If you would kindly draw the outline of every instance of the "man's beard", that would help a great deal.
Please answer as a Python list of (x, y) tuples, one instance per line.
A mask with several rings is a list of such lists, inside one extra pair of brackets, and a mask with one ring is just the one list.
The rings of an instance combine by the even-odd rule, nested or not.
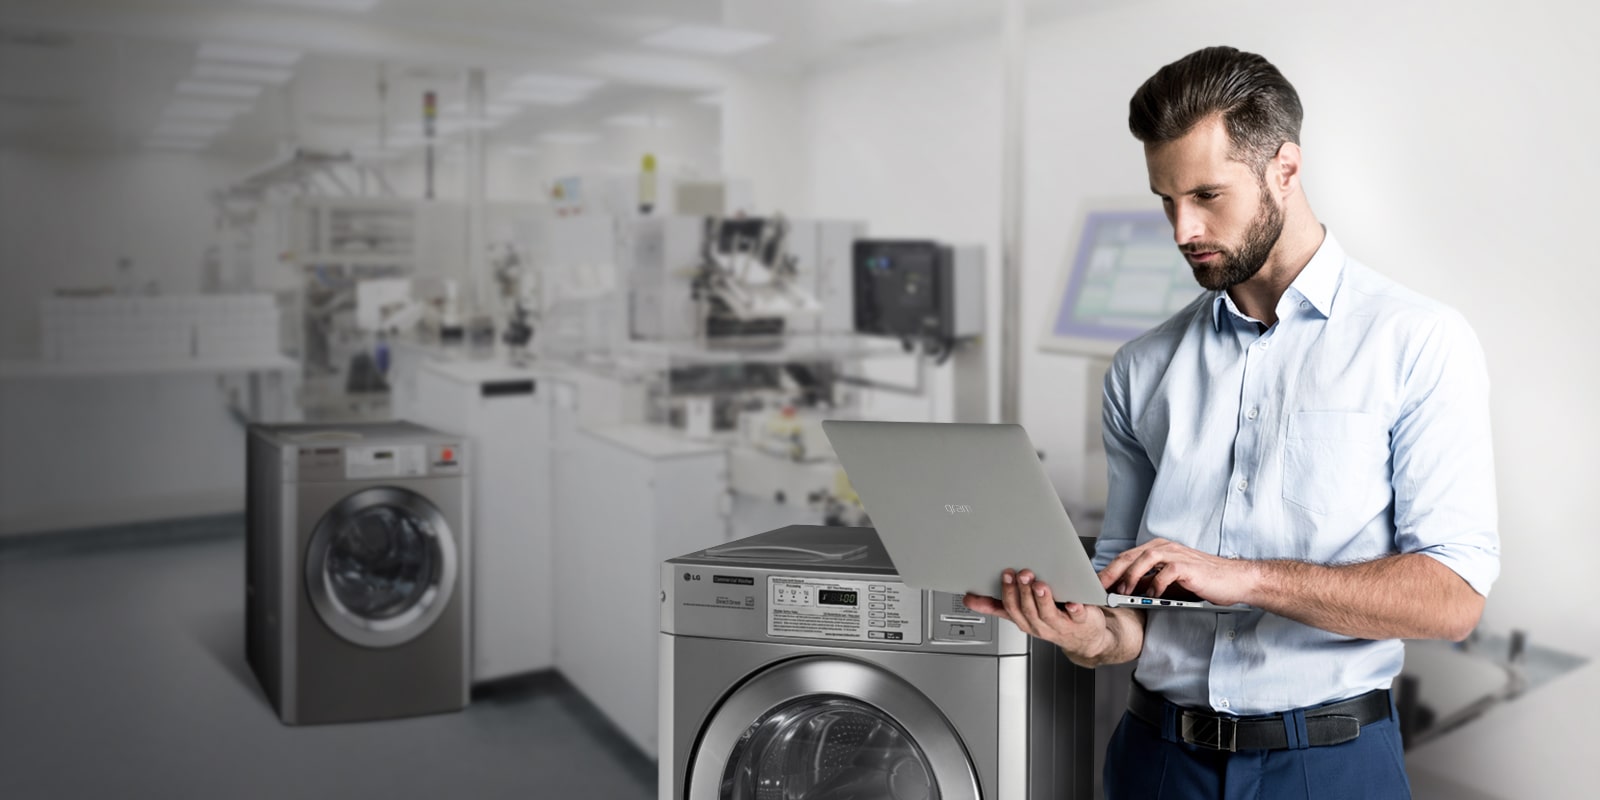
[(1283, 224), (1283, 214), (1264, 185), (1261, 190), (1261, 210), (1248, 228), (1243, 242), (1236, 251), (1206, 243), (1185, 246), (1181, 248), (1185, 253), (1217, 252), (1219, 257), (1215, 265), (1191, 265), (1196, 280), (1204, 288), (1210, 290), (1227, 290), (1251, 278), (1262, 268), (1281, 235)]

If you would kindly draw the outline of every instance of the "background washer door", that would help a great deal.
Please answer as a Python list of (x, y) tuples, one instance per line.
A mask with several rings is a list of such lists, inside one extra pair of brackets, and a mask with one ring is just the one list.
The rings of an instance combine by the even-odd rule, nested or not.
[(783, 800), (872, 797), (888, 800), (978, 800), (978, 781), (966, 749), (943, 715), (926, 696), (887, 670), (854, 660), (817, 656), (786, 661), (745, 682), (723, 702), (703, 730), (692, 757), (685, 797), (691, 800)]
[(447, 605), (455, 585), (458, 565), (454, 535), (441, 512), (426, 497), (398, 487), (374, 487), (355, 492), (342, 500), (319, 520), (310, 538), (305, 559), (305, 586), (319, 619), (338, 636), (353, 643), (370, 647), (390, 647), (405, 643), (425, 632)]

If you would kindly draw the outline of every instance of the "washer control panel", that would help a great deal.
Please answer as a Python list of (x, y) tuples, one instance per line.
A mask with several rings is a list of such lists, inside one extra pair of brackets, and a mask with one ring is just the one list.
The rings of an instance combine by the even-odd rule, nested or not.
[(899, 582), (875, 580), (854, 580), (785, 575), (768, 575), (767, 633), (771, 636), (836, 641), (878, 641), (916, 644), (922, 641), (922, 593)]

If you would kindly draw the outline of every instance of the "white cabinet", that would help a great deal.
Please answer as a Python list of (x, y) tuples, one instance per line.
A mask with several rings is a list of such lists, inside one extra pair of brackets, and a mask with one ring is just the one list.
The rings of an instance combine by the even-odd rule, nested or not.
[(547, 387), (531, 373), (501, 362), (424, 362), (406, 377), (407, 391), (396, 395), (396, 416), (443, 430), (461, 434), (470, 439), (472, 570), (473, 681), (482, 682), (552, 667), (554, 636), (552, 517), (550, 497), (550, 406)]
[(556, 667), (649, 757), (657, 756), (658, 666), (657, 653), (660, 630), (660, 563), (666, 559), (727, 541), (728, 502), (726, 452), (717, 446), (691, 442), (659, 428), (625, 425), (586, 430), (569, 417), (574, 411), (556, 406), (558, 448), (552, 465), (556, 500), (556, 587), (559, 619), (556, 647)]

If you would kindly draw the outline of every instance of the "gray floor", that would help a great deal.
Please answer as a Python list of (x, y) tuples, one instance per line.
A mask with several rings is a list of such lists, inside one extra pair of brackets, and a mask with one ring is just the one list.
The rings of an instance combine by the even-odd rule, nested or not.
[(0, 798), (429, 798), (654, 798), (655, 764), (633, 748), (569, 684), (551, 672), (477, 691), (465, 712), (412, 719), (331, 726), (291, 727), (280, 724), (245, 661), (243, 642), (243, 518), (223, 518), (0, 541)]

